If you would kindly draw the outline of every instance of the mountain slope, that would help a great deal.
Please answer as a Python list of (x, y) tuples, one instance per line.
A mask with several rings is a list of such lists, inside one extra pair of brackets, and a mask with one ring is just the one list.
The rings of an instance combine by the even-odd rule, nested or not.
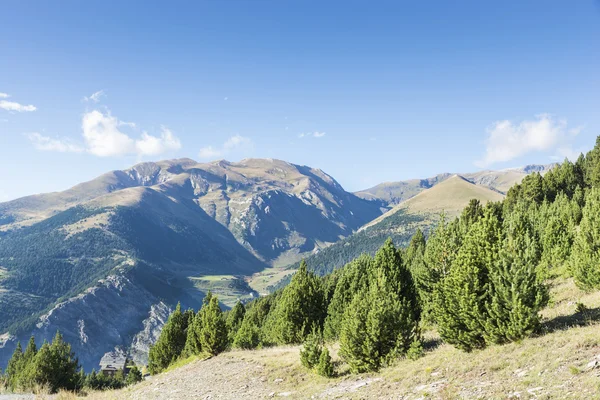
[(452, 217), (457, 216), (461, 212), (471, 199), (477, 199), (484, 203), (491, 201), (498, 201), (502, 200), (504, 196), (499, 193), (482, 186), (478, 186), (470, 182), (462, 176), (454, 175), (431, 188), (421, 192), (413, 197), (403, 202), (381, 216), (363, 226), (361, 230), (376, 225), (400, 210), (410, 214), (433, 215), (437, 215), (443, 212)]
[(138, 164), (129, 170), (112, 172), (63, 192), (32, 196), (0, 204), (0, 229), (5, 231), (32, 224), (74, 206), (85, 204), (96, 207), (135, 206), (144, 187), (153, 189), (194, 211), (200, 210), (230, 230), (238, 241), (257, 257), (268, 263), (285, 264), (298, 259), (305, 253), (323, 247), (348, 235), (354, 230), (382, 213), (378, 205), (346, 192), (334, 179), (320, 170), (276, 160), (250, 159), (235, 163), (224, 161), (200, 164), (188, 159)]
[[(143, 338), (136, 335), (161, 317), (153, 311), (173, 307), (181, 299), (182, 306), (198, 308), (206, 291), (215, 287), (209, 276), (228, 283), (218, 288), (231, 292), (230, 305), (239, 297), (255, 295), (241, 278), (262, 270), (269, 265), (286, 264), (340, 239), (381, 213), (378, 205), (348, 193), (330, 176), (319, 170), (275, 160), (245, 160), (239, 163), (220, 161), (204, 165), (186, 159), (140, 164), (128, 170), (112, 172), (63, 192), (32, 196), (0, 205), (0, 306), (0, 330), (15, 334), (0, 341), (0, 363), (3, 368), (17, 341), (26, 341), (31, 332), (40, 343), (58, 328), (73, 345), (87, 371), (93, 368), (104, 353), (115, 348), (146, 348), (154, 333), (151, 329)], [(110, 334), (102, 331), (101, 326), (110, 327)]]
[[(454, 175), (429, 189), (425, 190), (362, 227), (354, 234), (305, 259), (310, 269), (322, 275), (329, 273), (335, 269), (339, 268), (364, 253), (374, 254), (387, 238), (391, 238), (397, 246), (404, 247), (418, 228), (426, 232), (438, 221), (438, 215), (443, 211), (450, 216), (456, 216), (468, 204), (469, 200), (474, 198), (479, 200), (483, 203), (490, 201), (498, 201), (504, 198), (502, 194), (472, 183), (460, 176)], [(289, 277), (272, 287), (279, 287), (287, 283)], [(291, 264), (290, 269), (298, 269), (299, 263)]]
[[(413, 179), (405, 181), (391, 182), (382, 183), (371, 188), (354, 193), (359, 197), (370, 200), (377, 200), (384, 201), (388, 205), (393, 207), (425, 190), (430, 188), (451, 177), (456, 174), (444, 173), (425, 179)], [(543, 174), (558, 164), (552, 164), (543, 165), (528, 165), (524, 167), (507, 169), (499, 171), (488, 170), (471, 173), (458, 174), (468, 181), (477, 185), (485, 187), (504, 194), (515, 184), (520, 182), (525, 176), (533, 172), (539, 172)]]

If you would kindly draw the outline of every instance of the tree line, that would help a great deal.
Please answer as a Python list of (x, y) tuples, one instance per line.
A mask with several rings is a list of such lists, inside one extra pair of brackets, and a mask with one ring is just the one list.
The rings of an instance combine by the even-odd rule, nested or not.
[(416, 232), (406, 249), (397, 249), (390, 239), (373, 256), (363, 255), (328, 275), (320, 277), (308, 270), (304, 261), (286, 287), (246, 305), (238, 302), (232, 310), (222, 313), (215, 296), (209, 294), (198, 312), (176, 309), (165, 326), (160, 338), (150, 351), (150, 372), (158, 373), (180, 358), (203, 353), (217, 354), (229, 348), (249, 349), (266, 346), (304, 343), (300, 358), (304, 365), (327, 377), (333, 374), (327, 343), (339, 340), (340, 354), (354, 372), (375, 371), (399, 357), (416, 358), (423, 352), (422, 326), (434, 326), (444, 341), (465, 351), (516, 341), (540, 332), (540, 311), (549, 301), (547, 281), (555, 276), (572, 277), (583, 290), (600, 290), (600, 136), (592, 150), (574, 163), (566, 160), (545, 174), (533, 173), (511, 188), (504, 201), (484, 204), (472, 199), (458, 218), (449, 221), (444, 215), (427, 239), (421, 231)]
[(93, 371), (87, 375), (80, 366), (77, 358), (68, 343), (64, 341), (61, 333), (57, 332), (51, 343), (46, 342), (38, 349), (32, 335), (24, 352), (19, 341), (4, 373), (0, 375), (0, 386), (12, 391), (33, 392), (42, 390), (54, 393), (60, 390), (73, 391), (118, 389), (128, 385), (136, 383), (142, 380), (142, 372), (135, 366), (131, 367), (126, 377), (123, 371), (119, 371), (113, 376), (108, 376)]

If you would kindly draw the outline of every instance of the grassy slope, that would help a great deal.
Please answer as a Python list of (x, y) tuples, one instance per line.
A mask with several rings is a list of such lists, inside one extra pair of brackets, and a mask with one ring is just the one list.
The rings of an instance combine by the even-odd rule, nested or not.
[(401, 203), (383, 215), (365, 225), (361, 230), (376, 225), (400, 210), (413, 214), (432, 215), (436, 215), (443, 212), (450, 216), (458, 216), (471, 199), (475, 198), (485, 203), (489, 201), (499, 201), (503, 199), (503, 195), (490, 189), (472, 184), (460, 176), (454, 175), (431, 188), (421, 192), (408, 200)]
[[(333, 355), (341, 376), (330, 380), (315, 375), (300, 366), (298, 347), (282, 347), (248, 351), (231, 351), (207, 360), (194, 360), (178, 369), (154, 377), (150, 380), (121, 391), (91, 394), (90, 399), (157, 398), (183, 399), (192, 396), (203, 398), (264, 398), (270, 395), (292, 398), (335, 398), (377, 399), (384, 398), (421, 399), (425, 398), (442, 399), (503, 399), (510, 398), (533, 399), (585, 399), (600, 398), (600, 368), (589, 368), (588, 364), (600, 355), (600, 292), (586, 294), (579, 291), (571, 281), (554, 282), (550, 306), (543, 311), (545, 334), (516, 343), (500, 346), (492, 346), (484, 350), (465, 353), (441, 343), (435, 331), (426, 332), (426, 354), (417, 361), (401, 360), (375, 374), (351, 375), (337, 355), (337, 346), (333, 346)], [(576, 302), (582, 302), (590, 309), (584, 314), (575, 312)]]

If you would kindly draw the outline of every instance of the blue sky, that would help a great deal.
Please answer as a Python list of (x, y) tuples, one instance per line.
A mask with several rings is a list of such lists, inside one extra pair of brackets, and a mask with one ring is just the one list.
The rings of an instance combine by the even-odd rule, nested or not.
[(0, 4), (0, 202), (33, 193), (62, 190), (113, 169), (124, 169), (140, 161), (187, 157), (202, 161), (224, 158), (233, 161), (248, 157), (271, 157), (324, 169), (349, 190), (359, 190), (381, 182), (429, 176), (442, 172), (467, 172), (483, 168), (498, 169), (533, 163), (546, 163), (590, 149), (600, 131), (600, 2), (593, 0), (569, 1), (406, 1), (231, 1), (199, 2), (23, 1)]

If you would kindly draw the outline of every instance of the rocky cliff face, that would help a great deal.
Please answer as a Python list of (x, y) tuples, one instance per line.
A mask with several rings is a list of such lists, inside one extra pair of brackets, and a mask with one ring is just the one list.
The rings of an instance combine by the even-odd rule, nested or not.
[(168, 307), (142, 286), (133, 282), (124, 275), (111, 275), (83, 293), (57, 305), (41, 317), (33, 330), (17, 336), (7, 335), (0, 341), (0, 363), (5, 366), (19, 340), (25, 347), (30, 335), (35, 336), (37, 344), (41, 345), (44, 340), (51, 341), (57, 330), (61, 332), (65, 340), (70, 343), (81, 364), (88, 372), (97, 367), (102, 354), (118, 349), (125, 350), (131, 349), (132, 358), (142, 363), (147, 360), (147, 353), (149, 346), (156, 338), (170, 311)]

